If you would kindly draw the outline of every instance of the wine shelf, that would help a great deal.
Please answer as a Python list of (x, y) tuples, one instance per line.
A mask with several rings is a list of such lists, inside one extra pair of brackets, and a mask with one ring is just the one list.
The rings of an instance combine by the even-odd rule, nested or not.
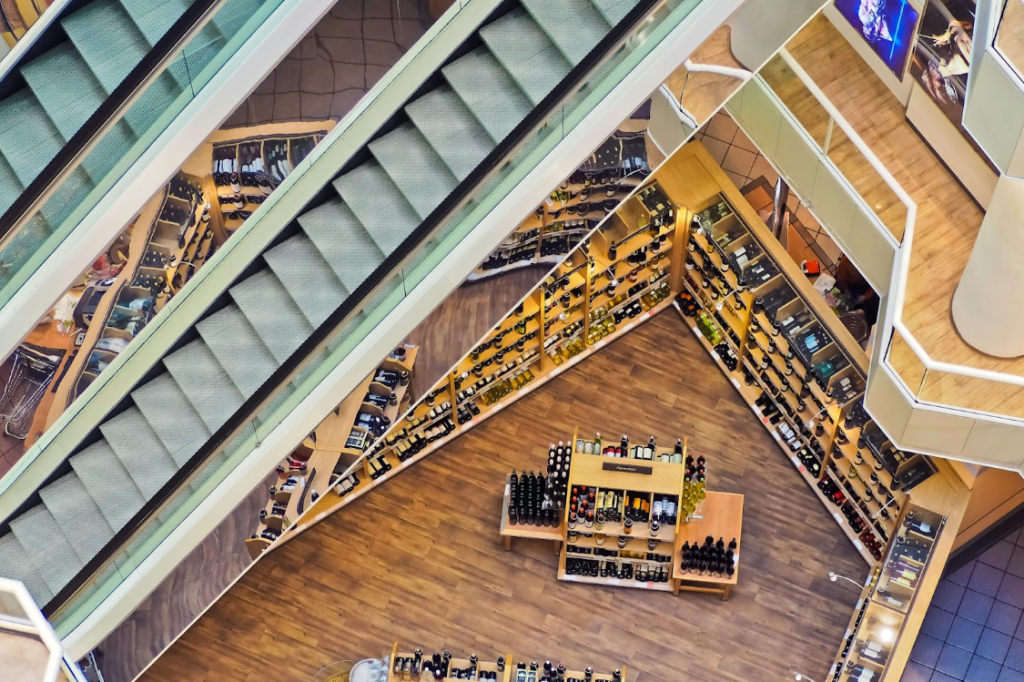
[[(387, 682), (418, 682), (429, 680), (440, 680), (444, 682), (454, 682), (458, 680), (493, 680), (497, 682), (525, 682), (539, 679), (545, 675), (553, 679), (556, 675), (564, 679), (588, 680), (588, 682), (625, 682), (627, 670), (623, 665), (612, 672), (606, 673), (588, 668), (584, 671), (569, 669), (552, 657), (546, 659), (543, 665), (536, 659), (517, 658), (510, 652), (489, 659), (481, 659), (471, 653), (472, 658), (454, 658), (446, 650), (427, 652), (419, 648), (414, 652), (399, 651), (397, 641), (391, 649), (390, 656), (383, 657), (388, 669)], [(439, 669), (439, 676), (435, 676), (434, 665)], [(547, 670), (541, 666), (551, 665), (552, 670)]]

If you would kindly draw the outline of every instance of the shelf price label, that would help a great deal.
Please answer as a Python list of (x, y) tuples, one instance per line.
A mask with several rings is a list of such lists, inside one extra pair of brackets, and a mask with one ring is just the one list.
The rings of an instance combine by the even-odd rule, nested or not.
[(844, 525), (844, 518), (837, 512), (836, 511), (833, 515), (837, 522), (840, 526)]

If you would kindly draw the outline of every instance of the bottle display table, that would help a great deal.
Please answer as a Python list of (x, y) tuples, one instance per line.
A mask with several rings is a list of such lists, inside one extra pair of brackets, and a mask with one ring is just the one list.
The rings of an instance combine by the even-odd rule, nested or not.
[(718, 576), (686, 569), (681, 549), (676, 553), (673, 575), (678, 590), (700, 592), (721, 593), (723, 601), (729, 598), (732, 588), (738, 582), (739, 570), (739, 558), (742, 528), (743, 495), (710, 491), (706, 495), (703, 519), (695, 519), (687, 523), (681, 524), (677, 537), (677, 546), (696, 545), (704, 544), (707, 538), (725, 538), (727, 543), (731, 537), (736, 545), (733, 549), (735, 561), (734, 574)]

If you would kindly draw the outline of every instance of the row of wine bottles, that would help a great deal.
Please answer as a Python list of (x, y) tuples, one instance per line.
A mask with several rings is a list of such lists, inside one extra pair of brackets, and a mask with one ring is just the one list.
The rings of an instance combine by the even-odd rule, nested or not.
[(600, 578), (613, 578), (621, 580), (635, 580), (639, 582), (645, 582), (668, 583), (671, 576), (671, 569), (667, 566), (647, 566), (638, 564), (591, 559), (567, 558), (565, 562), (565, 571), (566, 575)]
[[(470, 655), (466, 664), (460, 667), (456, 665), (450, 651), (446, 649), (428, 656), (418, 647), (412, 655), (396, 655), (391, 664), (392, 679), (417, 682), (427, 679), (439, 680), (450, 679), (486, 681), (504, 679), (506, 670), (513, 663), (501, 655), (493, 666), (496, 670), (490, 670), (491, 665), (481, 662), (475, 653)], [(570, 673), (564, 663), (552, 663), (549, 659), (542, 664), (534, 660), (528, 663), (523, 660), (515, 664), (513, 680), (517, 682), (593, 682), (596, 678), (593, 667), (589, 666), (577, 677)], [(615, 682), (623, 682), (622, 670), (616, 668), (610, 676), (601, 676)]]
[(737, 559), (736, 552), (738, 545), (735, 537), (726, 545), (723, 538), (719, 538), (716, 543), (713, 536), (708, 535), (702, 544), (685, 542), (681, 550), (681, 569), (688, 573), (696, 573), (700, 575), (715, 575), (721, 577), (732, 577), (735, 573)]

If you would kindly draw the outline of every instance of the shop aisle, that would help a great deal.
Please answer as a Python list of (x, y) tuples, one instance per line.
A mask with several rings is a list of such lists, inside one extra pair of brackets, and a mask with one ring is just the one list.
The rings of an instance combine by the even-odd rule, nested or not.
[[(523, 656), (562, 658), (569, 664), (607, 669), (626, 663), (630, 680), (703, 680), (718, 682), (785, 679), (794, 668), (820, 679), (832, 661), (859, 593), (850, 584), (828, 581), (829, 570), (862, 582), (868, 569), (827, 512), (709, 358), (674, 310), (669, 309), (400, 475), (261, 560), (140, 679), (149, 682), (273, 680), (304, 682), (330, 661), (378, 656), (394, 642), (489, 654), (510, 649)], [(557, 582), (551, 546), (521, 541), (504, 553), (498, 531), (504, 476), (509, 470), (544, 466), (548, 442), (569, 439), (575, 428), (666, 440), (686, 434), (692, 447), (705, 453), (714, 489), (746, 494), (742, 579), (727, 603), (712, 595), (671, 594)]]

